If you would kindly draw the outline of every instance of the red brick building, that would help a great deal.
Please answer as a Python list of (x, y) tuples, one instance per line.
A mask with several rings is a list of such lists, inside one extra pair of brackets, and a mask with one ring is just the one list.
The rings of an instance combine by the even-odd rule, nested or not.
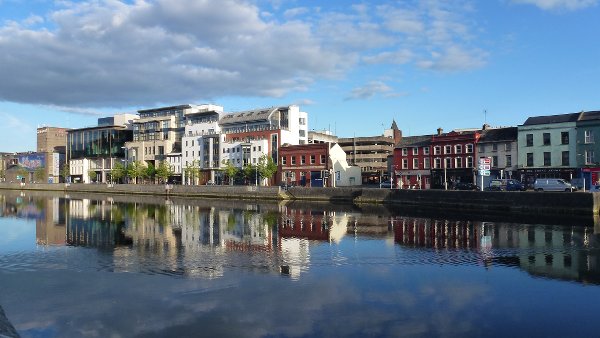
[(475, 183), (475, 178), (477, 162), (476, 146), (481, 136), (481, 130), (457, 130), (447, 133), (443, 133), (440, 127), (437, 134), (432, 136), (431, 145), (432, 150), (431, 157), (431, 188), (445, 189), (447, 183), (447, 188), (451, 189), (456, 183), (461, 182)]
[(318, 143), (316, 144), (311, 144), (288, 146), (281, 147), (279, 153), (279, 179), (281, 184), (296, 186), (317, 187), (328, 187), (332, 186), (332, 180), (329, 176), (332, 167), (329, 158), (329, 143)]
[(429, 189), (431, 184), (431, 147), (432, 135), (405, 137), (395, 146), (393, 160), (392, 180), (393, 188), (406, 189)]

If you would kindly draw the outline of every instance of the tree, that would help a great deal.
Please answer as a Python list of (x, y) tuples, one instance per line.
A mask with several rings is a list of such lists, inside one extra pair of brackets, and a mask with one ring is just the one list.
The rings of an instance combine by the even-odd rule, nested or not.
[(173, 175), (173, 172), (170, 165), (165, 161), (161, 161), (159, 164), (158, 168), (156, 170), (156, 176), (164, 183), (166, 183), (169, 177)]
[(234, 184), (235, 178), (237, 175), (239, 171), (239, 169), (238, 168), (234, 166), (232, 162), (228, 161), (227, 163), (226, 161), (226, 166), (224, 170), (225, 173), (229, 180), (229, 184), (232, 185)]
[(29, 172), (25, 168), (20, 165), (19, 164), (17, 171), (16, 170), (17, 176), (21, 177), (21, 180), (24, 181), (25, 181), (27, 176), (28, 176)]
[(39, 183), (43, 183), (45, 179), (46, 174), (44, 165), (39, 167), (37, 167), (34, 172), (34, 180)]
[(156, 172), (155, 166), (151, 163), (148, 163), (147, 166), (146, 166), (142, 176), (144, 177), (144, 179), (150, 178), (151, 180), (155, 180), (154, 179)]
[(265, 155), (264, 155), (259, 158), (258, 169), (258, 171), (261, 177), (266, 179), (268, 180), (272, 178), (275, 173), (276, 173), (278, 168), (277, 166), (274, 162), (271, 156)]
[(146, 172), (146, 168), (140, 161), (136, 161), (131, 163), (127, 166), (127, 175), (133, 179), (135, 184), (139, 183), (138, 182), (138, 178), (143, 178)]
[(67, 179), (70, 175), (70, 166), (68, 162), (65, 162), (62, 166), (60, 171), (60, 175), (63, 177), (63, 181), (67, 183)]
[(90, 179), (90, 181), (95, 181), (97, 178), (97, 173), (92, 169), (91, 168), (88, 172), (88, 175)]
[(5, 177), (5, 172), (3, 168), (0, 168), (0, 181), (4, 181)]
[(114, 181), (119, 181), (126, 176), (126, 169), (124, 165), (118, 162), (113, 166), (113, 168), (111, 171), (111, 179)]
[(197, 184), (197, 179), (200, 178), (200, 172), (199, 161), (193, 161), (187, 165), (186, 166), (184, 170), (188, 184)]
[(246, 179), (249, 182), (254, 179), (258, 176), (257, 167), (250, 163), (244, 167), (243, 172)]

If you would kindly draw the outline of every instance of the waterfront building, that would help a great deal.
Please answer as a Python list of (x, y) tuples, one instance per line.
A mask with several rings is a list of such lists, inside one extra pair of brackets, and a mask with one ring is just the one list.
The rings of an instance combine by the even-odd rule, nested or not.
[(181, 161), (180, 165), (181, 169), (181, 177), (180, 181), (185, 184), (204, 184), (208, 181), (215, 182), (222, 160), (220, 155), (221, 145), (224, 141), (224, 137), (221, 132), (219, 121), (224, 114), (221, 106), (207, 104), (198, 106), (195, 110), (189, 113), (185, 117), (185, 132), (182, 138)]
[(338, 143), (348, 156), (351, 164), (361, 167), (362, 179), (362, 184), (379, 184), (381, 181), (389, 178), (388, 167), (387, 162), (388, 156), (392, 154), (395, 146), (402, 139), (402, 132), (399, 130), (395, 121), (393, 121), (391, 127), (385, 130), (382, 136), (358, 137), (339, 138)]
[(475, 183), (476, 173), (475, 169), (477, 156), (475, 146), (479, 141), (481, 134), (481, 130), (477, 129), (460, 129), (454, 130), (448, 133), (443, 133), (442, 129), (438, 127), (437, 134), (432, 136), (431, 147), (432, 153), (431, 168), (431, 187), (439, 189), (452, 189), (456, 183)]
[[(67, 153), (71, 182), (88, 183), (92, 181), (107, 183), (111, 182), (110, 174), (116, 163), (120, 163), (125, 166), (127, 164), (126, 155), (126, 143), (132, 141), (132, 125), (138, 116), (131, 114), (119, 114), (114, 116), (105, 118), (99, 118), (97, 126), (69, 130), (67, 134)], [(96, 176), (94, 180), (92, 176)]]
[[(488, 187), (490, 179), (503, 178), (520, 178), (517, 172), (517, 165), (518, 147), (517, 143), (518, 127), (513, 127), (493, 128), (486, 124), (483, 127), (480, 138), (477, 144), (477, 158), (486, 157), (491, 158), (491, 165), (490, 176), (483, 176), (483, 186)], [(477, 186), (481, 185), (481, 176), (477, 180)], [(478, 161), (475, 161), (474, 168), (478, 167)]]
[(581, 117), (576, 123), (577, 136), (576, 137), (576, 159), (577, 167), (582, 170), (578, 176), (583, 179), (582, 186), (585, 182), (586, 191), (590, 189), (592, 185), (600, 185), (600, 142), (595, 142), (595, 138), (600, 137), (600, 111), (589, 111), (583, 113)]
[(529, 117), (523, 124), (518, 126), (518, 171), (522, 182), (532, 185), (536, 178), (561, 178), (569, 181), (577, 175), (577, 134), (577, 122), (583, 114), (582, 112), (568, 114), (545, 116)]
[(349, 165), (346, 158), (346, 154), (338, 144), (322, 143), (315, 143), (313, 144), (308, 144), (289, 146), (285, 146), (280, 149), (280, 154), (279, 171), (281, 175), (278, 181), (282, 184), (295, 186), (324, 187), (352, 186), (361, 184), (361, 173), (359, 167)]
[(394, 149), (392, 164), (392, 187), (402, 189), (429, 189), (431, 186), (431, 149), (432, 135), (424, 135), (422, 136), (417, 136), (403, 137)]
[(68, 128), (52, 127), (45, 126), (37, 128), (37, 153), (44, 154), (45, 160), (44, 173), (43, 177), (38, 177), (40, 182), (54, 182), (58, 183), (60, 180), (60, 168), (64, 165), (65, 161)]
[(182, 148), (181, 143), (185, 130), (185, 116), (196, 113), (200, 108), (200, 106), (185, 104), (183, 105), (164, 107), (142, 110), (137, 111), (139, 118), (133, 122), (133, 140), (126, 143), (127, 153), (127, 162), (134, 162), (139, 161), (144, 165), (152, 164), (156, 167), (165, 159), (167, 154), (174, 153), (181, 153)]

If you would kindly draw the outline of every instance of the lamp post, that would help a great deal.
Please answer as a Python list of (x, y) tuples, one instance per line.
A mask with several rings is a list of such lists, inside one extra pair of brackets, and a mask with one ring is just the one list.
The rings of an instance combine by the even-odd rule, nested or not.
[(447, 158), (444, 158), (444, 189), (447, 190), (448, 190), (447, 187)]

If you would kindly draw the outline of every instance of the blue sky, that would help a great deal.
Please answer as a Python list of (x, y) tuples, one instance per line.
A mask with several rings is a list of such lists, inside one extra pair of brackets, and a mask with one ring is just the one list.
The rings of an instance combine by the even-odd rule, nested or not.
[(34, 0), (0, 0), (0, 122), (0, 151), (35, 151), (36, 127), (42, 125), (76, 128), (94, 125), (98, 117), (165, 105), (212, 103), (222, 105), (227, 112), (279, 105), (298, 104), (309, 114), (309, 129), (329, 129), (341, 136), (378, 135), (395, 119), (405, 135), (431, 134), (439, 127), (446, 129), (479, 127), (485, 122), (495, 126), (519, 125), (529, 116), (548, 115), (600, 109), (600, 0), (443, 0), (399, 1), (200, 0), (64, 1)]

